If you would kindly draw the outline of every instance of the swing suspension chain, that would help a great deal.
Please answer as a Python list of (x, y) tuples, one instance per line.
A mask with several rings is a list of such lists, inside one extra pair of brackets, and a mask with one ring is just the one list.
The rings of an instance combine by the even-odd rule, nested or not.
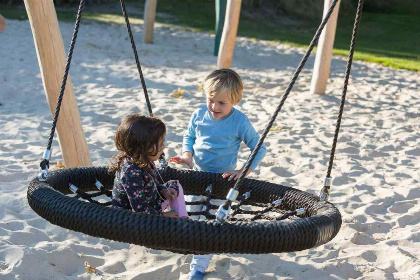
[(66, 85), (71, 63), (73, 52), (77, 37), (81, 18), (83, 9), (86, 0), (81, 0), (79, 6), (78, 10), (74, 29), (69, 50), (66, 62), (65, 72), (63, 77), (58, 100), (52, 125), (48, 143), (47, 149), (51, 149), (51, 147), (55, 131), (55, 130), (59, 115), (62, 101), (64, 94)]
[(359, 0), (358, 5), (354, 26), (352, 36), (349, 54), (346, 68), (345, 77), (339, 112), (336, 125), (334, 137), (329, 162), (328, 171), (326, 177), (331, 177), (331, 173), (333, 165), (334, 156), (337, 142), (339, 132), (342, 118), (345, 102), (350, 73), (352, 65), (353, 58), (355, 47), (358, 28), (361, 18), (363, 4), (364, 0)]
[(141, 81), (142, 86), (148, 109), (149, 113), (149, 114), (152, 118), (153, 115), (152, 108), (149, 98), (145, 81), (140, 63), (135, 43), (133, 37), (127, 11), (126, 9), (125, 0), (120, 0), (121, 4), (122, 10), (125, 20), (127, 29), (130, 39), (131, 44), (135, 58), (136, 64), (139, 74)]
[[(133, 36), (131, 28), (131, 25), (129, 21), (129, 17), (127, 11), (125, 3), (125, 0), (120, 0), (122, 9), (123, 15), (125, 19), (127, 30), (130, 40), (132, 48), (136, 63), (137, 68), (140, 78), (145, 98), (146, 101), (149, 114), (150, 117), (153, 117), (152, 105), (151, 104), (148, 93), (146, 83), (144, 77), (139, 59), (137, 50)], [(159, 158), (159, 162), (161, 163), (162, 167), (167, 167), (167, 163), (165, 159), (165, 155), (163, 152)]]
[(345, 101), (349, 80), (350, 73), (352, 64), (355, 47), (358, 29), (361, 18), (363, 5), (364, 0), (359, 0), (353, 29), (349, 53), (346, 68), (345, 77), (341, 99), (339, 111), (331, 150), (328, 167), (327, 173), (324, 184), (320, 194), (320, 199), (324, 201), (328, 200), (332, 183), (332, 179), (331, 175), (336, 147), (343, 113), (344, 109)]

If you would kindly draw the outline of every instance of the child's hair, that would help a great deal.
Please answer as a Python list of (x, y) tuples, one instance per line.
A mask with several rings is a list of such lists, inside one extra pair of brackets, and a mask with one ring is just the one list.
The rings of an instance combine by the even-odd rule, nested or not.
[(230, 69), (219, 69), (214, 71), (206, 77), (203, 87), (204, 92), (209, 96), (212, 97), (219, 94), (227, 94), (228, 100), (234, 104), (238, 103), (242, 99), (243, 85), (240, 76), (234, 71)]
[(140, 114), (130, 114), (123, 117), (117, 129), (114, 141), (119, 153), (111, 159), (111, 165), (109, 169), (110, 172), (120, 170), (122, 164), (125, 159), (131, 159), (141, 168), (147, 167), (149, 162), (150, 150), (154, 148), (157, 154), (159, 147), (159, 141), (164, 135), (166, 131), (165, 125), (159, 118), (144, 116)]

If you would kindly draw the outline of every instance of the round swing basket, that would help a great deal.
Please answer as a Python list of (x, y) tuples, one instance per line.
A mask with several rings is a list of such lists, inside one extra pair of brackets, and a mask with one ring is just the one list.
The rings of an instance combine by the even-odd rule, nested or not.
[[(300, 208), (305, 208), (305, 214), (298, 218), (275, 221), (228, 221), (220, 224), (213, 220), (197, 220), (167, 217), (121, 210), (84, 201), (70, 196), (69, 182), (84, 192), (97, 191), (95, 184), (96, 180), (100, 181), (106, 189), (112, 189), (115, 174), (109, 174), (106, 167), (84, 167), (66, 169), (50, 172), (47, 181), (42, 182), (36, 177), (29, 186), (27, 195), (30, 207), (43, 218), (58, 226), (97, 237), (185, 254), (207, 254), (230, 253), (260, 254), (299, 251), (311, 248), (328, 242), (336, 236), (342, 223), (340, 212), (333, 204), (319, 200), (316, 196), (293, 188), (252, 179), (244, 179), (239, 190), (241, 194), (247, 191), (252, 191), (248, 201), (259, 203), (270, 203), (282, 197), (282, 209), (293, 211)], [(213, 194), (225, 197), (234, 184), (222, 178), (220, 174), (186, 170), (179, 170), (168, 167), (159, 171), (164, 180), (179, 180), (187, 195), (201, 195), (209, 184), (213, 184)]]

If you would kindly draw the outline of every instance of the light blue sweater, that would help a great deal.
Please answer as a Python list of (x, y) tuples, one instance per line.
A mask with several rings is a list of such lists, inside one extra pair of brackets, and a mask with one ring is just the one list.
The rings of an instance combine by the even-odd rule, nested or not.
[[(184, 135), (183, 142), (183, 152), (189, 151), (193, 153), (194, 167), (196, 170), (216, 173), (222, 173), (235, 170), (236, 168), (239, 148), (242, 141), (253, 151), (259, 141), (259, 136), (250, 122), (247, 116), (238, 110), (233, 108), (230, 114), (221, 120), (215, 120), (205, 105), (195, 110), (191, 117), (187, 131)], [(263, 144), (258, 152), (250, 167), (253, 171), (262, 160), (266, 153), (266, 146)]]

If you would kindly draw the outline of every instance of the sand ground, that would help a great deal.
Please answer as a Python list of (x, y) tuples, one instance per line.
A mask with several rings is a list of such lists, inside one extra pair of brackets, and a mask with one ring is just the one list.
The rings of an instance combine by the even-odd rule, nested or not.
[[(330, 201), (339, 208), (343, 216), (343, 225), (337, 236), (327, 244), (300, 252), (263, 255), (214, 255), (205, 279), (420, 279), (420, 238), (420, 201), (419, 174), (420, 160), (419, 73), (390, 69), (379, 65), (354, 62), (333, 174), (334, 180)], [(92, 237), (52, 225), (33, 212), (27, 203), (26, 192), (29, 181), (36, 176), (41, 156), (45, 149), (52, 119), (46, 101), (29, 22), (8, 20), (6, 29), (0, 35), (0, 279), (186, 279), (192, 255), (181, 255)], [(70, 73), (72, 78), (84, 130), (94, 165), (106, 165), (116, 150), (113, 144), (113, 135), (121, 116), (133, 112), (147, 112), (129, 41), (124, 26), (87, 23), (81, 27)], [(266, 141), (268, 152), (262, 163), (251, 177), (283, 184), (313, 193), (319, 193), (325, 177), (342, 87), (346, 61), (340, 57), (333, 58), (327, 95), (309, 95), (309, 90), (314, 59), (312, 55), (296, 84)], [(214, 39), (212, 34), (190, 32), (174, 27), (156, 26), (154, 46), (142, 44), (140, 26), (134, 26), (139, 54), (154, 111), (168, 126), (166, 157), (180, 153), (183, 133), (194, 109), (205, 102), (204, 95), (196, 88), (209, 72), (215, 69), (216, 57), (212, 56)], [(232, 67), (242, 76), (245, 88), (243, 101), (236, 107), (247, 114), (259, 133), (263, 131), (303, 54), (302, 50), (275, 43), (238, 38)], [(59, 22), (66, 47), (70, 39), (73, 26), (69, 23)], [(62, 157), (56, 139), (53, 144), (53, 163)], [(85, 260), (98, 269), (99, 275), (86, 273)], [(173, 97), (171, 93), (178, 88), (186, 89), (181, 99)], [(247, 158), (249, 151), (244, 148), (240, 154), (241, 163)]]

